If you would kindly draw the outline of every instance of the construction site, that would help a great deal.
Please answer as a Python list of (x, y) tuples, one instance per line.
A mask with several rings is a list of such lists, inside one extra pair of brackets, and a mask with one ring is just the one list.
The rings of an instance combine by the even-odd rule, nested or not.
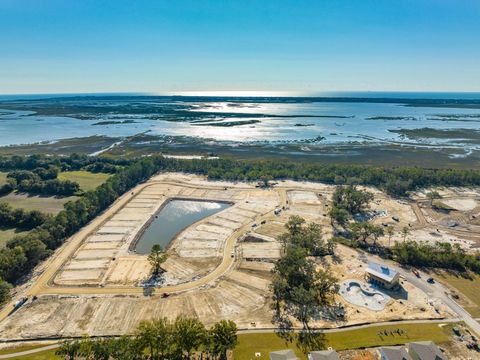
[[(333, 232), (328, 213), (335, 186), (316, 183), (282, 181), (265, 188), (253, 183), (214, 182), (198, 176), (165, 172), (152, 178), (121, 197), (107, 210), (73, 236), (49, 259), (40, 266), (28, 283), (16, 289), (15, 300), (26, 299), (20, 307), (7, 306), (0, 314), (0, 340), (24, 340), (83, 336), (87, 333), (92, 336), (130, 334), (142, 320), (163, 317), (175, 318), (179, 314), (197, 317), (208, 326), (221, 318), (235, 321), (240, 329), (267, 329), (273, 327), (270, 288), (271, 270), (282, 252), (282, 245), (277, 239), (285, 230), (284, 226), (291, 215), (299, 215), (308, 221), (320, 224), (325, 238), (329, 238)], [(369, 209), (370, 222), (392, 225), (396, 231), (390, 239), (386, 236), (378, 240), (386, 244), (402, 241), (401, 228), (409, 227), (408, 239), (457, 243), (467, 250), (480, 246), (480, 193), (464, 189), (442, 189), (442, 210), (431, 205), (424, 192), (415, 193), (410, 201), (394, 199), (377, 190), (368, 188), (376, 196)], [(325, 317), (315, 320), (315, 326), (329, 328), (350, 325), (398, 320), (446, 319), (459, 317), (448, 303), (428, 292), (405, 273), (400, 273), (399, 291), (384, 291), (383, 306), (371, 308), (353, 303), (339, 294), (337, 298), (338, 307), (344, 315), (341, 320)], [(162, 265), (164, 272), (161, 281), (150, 283), (151, 267), (146, 255), (136, 252), (136, 245), (145, 230), (159, 217), (167, 204), (176, 200), (227, 204), (223, 208), (184, 227), (171, 238), (167, 246), (168, 260)], [(317, 261), (319, 267), (329, 267), (341, 283), (347, 280), (361, 289), (365, 280), (365, 270), (370, 262), (379, 260), (359, 251), (338, 244), (335, 256), (327, 256)]]

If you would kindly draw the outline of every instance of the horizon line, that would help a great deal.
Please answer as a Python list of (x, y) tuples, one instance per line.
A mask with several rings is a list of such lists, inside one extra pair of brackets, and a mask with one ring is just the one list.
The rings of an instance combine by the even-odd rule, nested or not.
[(356, 90), (334, 91), (313, 91), (309, 92), (303, 91), (293, 91), (243, 90), (206, 90), (204, 91), (167, 91), (163, 92), (127, 91), (103, 91), (85, 92), (81, 91), (77, 92), (51, 92), (31, 93), (27, 92), (23, 93), (0, 93), (0, 97), (41, 96), (132, 96), (145, 96), (200, 97), (244, 97), (248, 98), (257, 97), (281, 97), (290, 98), (294, 97), (305, 98), (334, 97), (359, 97), (358, 95), (365, 95), (369, 94), (373, 95), (390, 94), (400, 95), (405, 94), (434, 94), (439, 95), (443, 94), (470, 95), (480, 95), (480, 91), (449, 91), (445, 90), (426, 91), (382, 90)]

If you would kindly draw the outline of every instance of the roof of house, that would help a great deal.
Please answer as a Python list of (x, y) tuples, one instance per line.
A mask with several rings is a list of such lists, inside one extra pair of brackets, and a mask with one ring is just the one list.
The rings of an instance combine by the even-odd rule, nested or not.
[(430, 341), (423, 341), (421, 342), (413, 342), (408, 344), (408, 349), (410, 354), (414, 353), (422, 360), (447, 360), (446, 355), (442, 353), (442, 352), (434, 342)]
[(310, 352), (311, 359), (314, 360), (339, 360), (339, 357), (335, 350), (327, 350), (323, 351), (316, 351)]
[(409, 355), (404, 347), (383, 347), (379, 348), (380, 353), (388, 360), (412, 360), (411, 356)]
[(270, 352), (270, 360), (298, 360), (298, 359), (293, 351), (293, 350), (288, 349), (286, 350), (282, 350)]
[(366, 270), (370, 274), (389, 282), (392, 282), (398, 274), (396, 270), (385, 265), (381, 265), (377, 263), (371, 262)]

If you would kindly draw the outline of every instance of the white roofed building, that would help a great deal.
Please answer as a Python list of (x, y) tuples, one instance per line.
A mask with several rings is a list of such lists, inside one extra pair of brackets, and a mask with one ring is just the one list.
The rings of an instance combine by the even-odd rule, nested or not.
[(377, 263), (371, 262), (366, 270), (366, 278), (371, 284), (383, 287), (387, 289), (391, 289), (395, 287), (399, 284), (399, 273), (394, 269), (386, 265), (379, 264)]

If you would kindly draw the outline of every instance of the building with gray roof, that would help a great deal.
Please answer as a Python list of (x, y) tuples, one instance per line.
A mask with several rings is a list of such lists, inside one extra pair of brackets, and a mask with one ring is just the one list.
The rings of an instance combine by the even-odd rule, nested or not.
[(314, 351), (309, 353), (309, 359), (312, 360), (340, 360), (338, 355), (336, 351), (334, 350), (328, 349), (330, 350), (318, 351)]
[(270, 352), (270, 360), (299, 360), (296, 356), (293, 350), (288, 349), (286, 350), (282, 350)]
[(409, 354), (413, 360), (448, 360), (447, 356), (442, 352), (434, 342), (430, 341), (424, 341), (420, 342), (412, 342), (407, 345)]
[(380, 359), (383, 360), (412, 360), (411, 356), (406, 351), (405, 347), (395, 346), (397, 347), (380, 347), (378, 350), (380, 354)]

